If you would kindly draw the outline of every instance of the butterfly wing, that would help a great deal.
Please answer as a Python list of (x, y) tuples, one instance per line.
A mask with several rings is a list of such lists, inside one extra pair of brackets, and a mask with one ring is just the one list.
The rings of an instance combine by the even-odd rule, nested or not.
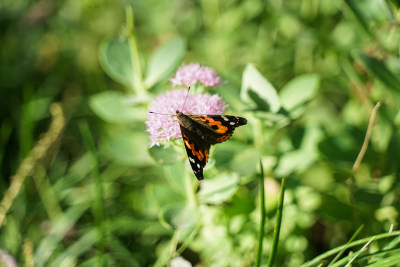
[(232, 135), (236, 127), (247, 124), (247, 120), (241, 117), (225, 115), (187, 115), (177, 111), (177, 118), (180, 125), (181, 132), (190, 164), (194, 173), (198, 180), (203, 180), (203, 170), (208, 160), (210, 146), (214, 144), (223, 142), (229, 139)]
[(244, 118), (236, 116), (224, 115), (189, 115), (189, 118), (196, 122), (200, 125), (207, 129), (207, 131), (204, 131), (206, 137), (210, 144), (214, 144), (223, 142), (229, 139), (232, 135), (235, 129), (240, 126), (247, 124), (247, 120)]
[(203, 169), (208, 161), (210, 145), (204, 138), (195, 132), (189, 130), (181, 125), (180, 126), (181, 132), (187, 154), (189, 162), (193, 171), (195, 175), (198, 180), (203, 180)]

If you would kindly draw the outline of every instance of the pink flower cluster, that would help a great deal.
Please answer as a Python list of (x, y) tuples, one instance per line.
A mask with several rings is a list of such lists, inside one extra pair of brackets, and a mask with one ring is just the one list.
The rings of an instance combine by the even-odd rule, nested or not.
[(174, 77), (170, 80), (174, 86), (182, 85), (187, 87), (195, 84), (198, 82), (207, 86), (216, 86), (221, 83), (220, 78), (212, 68), (208, 67), (202, 66), (196, 63), (192, 63), (185, 66), (180, 67), (177, 71)]
[[(181, 136), (180, 127), (176, 117), (176, 109), (186, 114), (199, 114), (218, 115), (223, 113), (226, 107), (226, 105), (219, 95), (202, 94), (196, 95), (188, 95), (188, 90), (182, 90), (176, 89), (165, 94), (158, 96), (152, 103), (149, 110), (156, 113), (171, 114), (171, 116), (151, 113), (148, 114), (148, 118), (146, 122), (147, 132), (150, 132), (151, 147), (158, 144), (163, 141), (168, 141), (172, 138), (182, 138)], [(184, 108), (183, 106), (187, 95), (187, 99)]]
[[(178, 110), (186, 114), (198, 114), (218, 115), (224, 112), (226, 105), (217, 94), (213, 95), (207, 94), (192, 95), (186, 90), (181, 90), (175, 89), (175, 90), (159, 96), (153, 101), (150, 107), (150, 111), (155, 113), (149, 113), (146, 123), (147, 132), (150, 133), (151, 146), (158, 145), (164, 141), (168, 141), (172, 138), (182, 138), (179, 124), (176, 117), (176, 111)], [(193, 63), (179, 68), (176, 73), (174, 78), (171, 79), (173, 86), (183, 85), (187, 87), (196, 83), (200, 83), (206, 86), (216, 86), (220, 84), (220, 78), (213, 69)], [(171, 114), (169, 115), (161, 115), (163, 114)], [(161, 114), (154, 114), (156, 113), (163, 113)], [(185, 103), (186, 96), (187, 98)]]

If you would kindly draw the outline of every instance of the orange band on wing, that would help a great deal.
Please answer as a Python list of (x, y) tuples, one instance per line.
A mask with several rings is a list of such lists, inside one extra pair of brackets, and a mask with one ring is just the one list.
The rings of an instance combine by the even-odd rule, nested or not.
[(217, 142), (220, 143), (225, 141), (229, 139), (232, 135), (232, 133), (231, 133), (224, 135), (218, 138), (217, 137)]
[(204, 116), (205, 115), (197, 117), (199, 118), (199, 119), (205, 122), (210, 126), (216, 125), (219, 128), (214, 131), (222, 134), (227, 132), (228, 131), (228, 127), (224, 126), (221, 121), (217, 121), (211, 118), (212, 117)]
[(208, 150), (204, 150), (205, 158), (206, 164), (208, 162), (209, 154), (209, 150), (207, 149)]
[[(186, 146), (191, 150), (193, 155), (197, 157), (200, 161), (203, 161), (204, 157), (204, 155), (203, 151), (199, 150), (200, 151), (196, 151), (193, 142), (191, 145), (189, 142), (186, 136), (184, 136), (185, 140), (184, 141)], [(209, 151), (205, 150), (206, 156), (206, 162), (208, 159), (208, 152)]]

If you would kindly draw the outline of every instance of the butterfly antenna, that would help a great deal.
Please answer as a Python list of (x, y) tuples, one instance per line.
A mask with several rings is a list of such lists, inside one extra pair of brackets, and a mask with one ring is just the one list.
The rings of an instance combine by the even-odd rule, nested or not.
[(161, 113), (149, 111), (149, 113), (154, 114), (163, 115), (174, 116), (176, 115), (172, 114)]
[(190, 89), (190, 85), (188, 88), (186, 97), (183, 105), (181, 110), (183, 113), (183, 109), (185, 105), (188, 98), (189, 93)]

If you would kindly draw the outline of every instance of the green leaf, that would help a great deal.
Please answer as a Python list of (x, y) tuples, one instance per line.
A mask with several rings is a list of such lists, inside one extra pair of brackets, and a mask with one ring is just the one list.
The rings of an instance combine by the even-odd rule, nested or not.
[(164, 177), (172, 188), (183, 195), (187, 194), (186, 189), (187, 191), (186, 186), (187, 180), (188, 178), (192, 179), (194, 177), (186, 177), (185, 174), (185, 166), (186, 162), (182, 161), (175, 162), (177, 163), (163, 165), (164, 167)]
[(74, 226), (82, 215), (89, 207), (88, 205), (84, 204), (79, 204), (81, 205), (71, 206), (58, 221), (54, 222), (54, 225), (49, 234), (39, 243), (35, 252), (34, 257), (35, 266), (44, 266), (52, 255), (59, 245), (62, 239)]
[(130, 235), (131, 236), (136, 234), (149, 235), (164, 235), (169, 233), (170, 231), (161, 226), (160, 223), (152, 219), (137, 219), (129, 215), (124, 215), (120, 214), (119, 216), (113, 216), (107, 223), (108, 227), (109, 225), (110, 232), (118, 236)]
[(104, 120), (111, 123), (131, 123), (140, 120), (144, 120), (147, 114), (147, 111), (141, 108), (136, 107), (132, 99), (123, 94), (119, 92), (111, 91), (107, 91), (96, 94), (90, 97), (89, 105), (93, 112), (98, 116)]
[(272, 86), (266, 78), (261, 75), (254, 65), (248, 64), (243, 72), (243, 76), (241, 92), (241, 99), (245, 102), (253, 104), (259, 109), (269, 111), (276, 112), (280, 109), (281, 105), (279, 99), (276, 89)]
[(305, 170), (313, 164), (316, 159), (317, 155), (315, 153), (311, 154), (304, 150), (298, 150), (294, 151), (291, 151), (286, 153), (282, 156), (276, 169), (276, 173), (280, 176), (287, 176), (297, 171), (301, 171), (300, 172)]
[(180, 230), (189, 228), (195, 225), (197, 218), (197, 213), (195, 207), (182, 202), (174, 204), (168, 206), (162, 210), (159, 217), (161, 222), (168, 228), (176, 229), (180, 229)]
[(387, 88), (396, 92), (400, 91), (400, 79), (398, 78), (398, 74), (395, 74), (384, 65), (384, 63), (376, 59), (369, 56), (362, 52), (359, 52), (358, 55), (359, 58), (372, 73), (387, 86)]
[[(111, 236), (108, 240), (107, 238), (108, 245), (107, 243), (108, 251), (107, 249), (108, 254), (112, 255), (113, 259), (121, 266), (121, 265), (134, 267), (140, 267), (139, 259), (136, 258), (134, 253), (125, 246), (119, 238), (118, 236)], [(106, 263), (110, 264), (110, 261)]]
[(48, 111), (50, 104), (53, 100), (53, 98), (49, 97), (45, 97), (41, 98), (35, 99), (29, 102), (26, 107), (27, 111), (26, 111), (32, 118), (32, 120), (36, 121), (48, 117)]
[(233, 160), (230, 164), (230, 170), (235, 172), (242, 176), (251, 175), (253, 175), (257, 170), (257, 160), (258, 160), (260, 156), (259, 152), (255, 149), (250, 147), (239, 152), (240, 151), (234, 152), (236, 153), (233, 159)]
[(176, 162), (182, 159), (182, 150), (178, 150), (175, 146), (168, 146), (164, 145), (166, 146), (154, 146), (149, 149), (149, 153), (152, 158), (157, 162), (161, 164), (168, 164)]
[(180, 203), (186, 200), (186, 199), (185, 195), (181, 192), (174, 190), (174, 188), (168, 184), (155, 184), (152, 188), (152, 197), (159, 207), (164, 207), (173, 203)]
[(185, 54), (186, 50), (186, 41), (182, 38), (177, 38), (172, 40), (155, 51), (150, 60), (147, 71), (147, 75), (145, 81), (146, 86), (149, 88), (158, 82), (164, 79), (170, 75), (174, 72), (181, 62)]
[(101, 44), (99, 52), (99, 57), (100, 63), (103, 69), (106, 73), (111, 78), (117, 82), (127, 87), (132, 87), (133, 81), (133, 76), (134, 72), (129, 45), (127, 41), (118, 39), (112, 39), (105, 41)]
[(301, 75), (296, 77), (290, 81), (284, 86), (280, 92), (280, 99), (283, 107), (289, 112), (303, 105), (308, 102), (314, 98), (317, 92), (319, 85), (320, 80), (318, 74), (307, 74)]
[(213, 204), (218, 204), (223, 202), (229, 199), (234, 195), (238, 188), (239, 178), (238, 174), (224, 174), (214, 179), (206, 180), (202, 181), (201, 189), (198, 195), (199, 199), (202, 203)]
[(134, 132), (124, 130), (113, 136), (109, 137), (109, 140), (102, 142), (102, 149), (106, 155), (110, 157), (118, 163), (122, 165), (132, 166), (139, 167), (148, 166), (154, 163), (151, 158), (148, 154), (148, 147), (149, 143), (148, 135), (144, 133)]
[(67, 267), (67, 262), (73, 265), (78, 257), (86, 252), (94, 246), (99, 242), (101, 236), (97, 229), (91, 229), (85, 233), (77, 240), (70, 246), (57, 256), (57, 257), (52, 263), (49, 267), (54, 267), (63, 266), (64, 263)]
[(266, 112), (262, 111), (255, 111), (254, 114), (257, 118), (261, 119), (268, 127), (273, 127), (278, 129), (284, 127), (289, 124), (291, 120), (292, 119), (288, 117), (288, 114), (286, 114), (284, 109), (281, 109), (279, 113)]
[(306, 131), (302, 140), (300, 149), (284, 153), (279, 160), (279, 163), (275, 171), (278, 176), (284, 177), (290, 175), (291, 173), (304, 171), (308, 168), (317, 160), (318, 156), (318, 146), (321, 139), (323, 135), (318, 127), (312, 126), (310, 125), (306, 127)]
[(347, 4), (354, 14), (365, 31), (370, 35), (372, 35), (371, 30), (369, 24), (370, 19), (368, 17), (362, 8), (363, 5), (365, 4), (360, 1), (352, 0), (345, 0), (346, 5)]

